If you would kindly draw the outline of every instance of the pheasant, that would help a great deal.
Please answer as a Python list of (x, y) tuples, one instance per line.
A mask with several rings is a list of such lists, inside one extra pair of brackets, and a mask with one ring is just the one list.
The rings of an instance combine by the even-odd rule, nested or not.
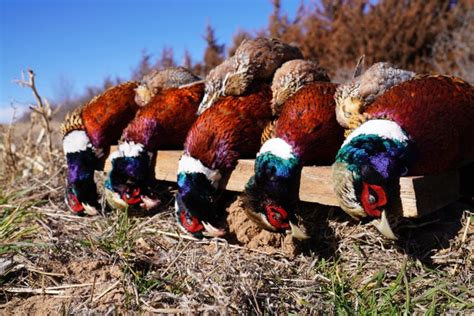
[(74, 110), (68, 114), (61, 126), (63, 137), (63, 149), (66, 157), (68, 169), (65, 201), (70, 210), (74, 213), (80, 215), (95, 215), (99, 207), (97, 189), (94, 180), (94, 171), (102, 169), (104, 160), (111, 144), (116, 143), (122, 131), (133, 118), (139, 106), (134, 102), (136, 82), (128, 82), (116, 86), (109, 89), (86, 104)]
[(274, 135), (262, 145), (255, 161), (255, 173), (246, 185), (243, 197), (243, 207), (249, 218), (267, 230), (278, 232), (291, 230), (293, 237), (300, 239), (308, 238), (303, 229), (297, 227), (295, 210), (298, 199), (299, 182), (302, 166), (307, 165), (318, 164), (327, 165), (332, 163), (343, 140), (343, 128), (336, 122), (334, 95), (337, 85), (329, 82), (329, 78), (324, 71), (311, 62), (302, 60), (288, 61), (276, 72), (272, 86), (273, 98), (272, 103), (274, 116), (281, 112), (275, 126)]
[(187, 83), (192, 83), (200, 79), (191, 72), (185, 68), (181, 67), (171, 67), (160, 70), (154, 70), (149, 74), (144, 76), (140, 84), (135, 91), (137, 95), (135, 99), (136, 103), (141, 106), (146, 106), (154, 96), (161, 91), (166, 89), (179, 87)]
[(178, 222), (183, 229), (197, 237), (208, 236), (222, 236), (226, 231), (215, 227), (216, 219), (214, 209), (214, 203), (218, 193), (218, 188), (221, 178), (227, 176), (235, 167), (239, 158), (251, 157), (257, 152), (260, 142), (260, 136), (265, 126), (271, 118), (270, 102), (271, 98), (271, 89), (267, 84), (256, 85), (248, 94), (237, 97), (233, 96), (223, 97), (202, 114), (198, 118), (191, 128), (186, 139), (184, 153), (179, 162), (177, 179), (178, 191), (176, 196), (175, 207)]
[(178, 191), (175, 202), (176, 215), (179, 226), (196, 237), (224, 235), (225, 231), (212, 225), (216, 223), (215, 201), (218, 193), (219, 181), (233, 170), (239, 158), (251, 157), (257, 152), (260, 142), (260, 137), (264, 128), (271, 119), (271, 92), (270, 83), (276, 69), (289, 60), (301, 57), (301, 52), (296, 48), (275, 39), (258, 38), (253, 40), (244, 41), (238, 48), (235, 55), (212, 70), (206, 79), (205, 95), (197, 113), (202, 113), (190, 130), (186, 139), (184, 153), (179, 162), (178, 175)]
[(391, 239), (396, 238), (389, 222), (395, 215), (391, 209), (391, 205), (400, 177), (404, 175), (422, 175), (439, 173), (456, 168), (463, 163), (474, 159), (474, 91), (473, 86), (455, 77), (427, 75), (418, 75), (389, 89), (364, 109), (364, 118), (344, 142), (337, 155), (333, 168), (333, 178), (336, 192), (342, 209), (357, 220), (366, 217), (378, 219), (373, 222), (382, 234)]
[(248, 92), (254, 82), (266, 82), (270, 83), (277, 68), (287, 61), (302, 58), (302, 54), (298, 48), (284, 43), (278, 39), (260, 37), (252, 40), (244, 40), (237, 49), (234, 55), (212, 70), (210, 72), (206, 79), (206, 92), (198, 111), (203, 112), (222, 96), (238, 96)]
[(413, 78), (416, 74), (413, 72), (393, 67), (390, 63), (382, 62), (377, 63), (371, 66), (365, 73), (358, 75), (361, 71), (363, 59), (361, 59), (356, 70), (354, 78), (347, 83), (343, 84), (338, 87), (335, 95), (336, 103), (336, 111), (337, 119), (340, 125), (348, 129), (347, 134), (357, 126), (364, 120), (364, 112), (366, 107), (376, 100), (376, 98), (395, 85)]
[(152, 77), (145, 77), (144, 83), (138, 88), (137, 92), (137, 103), (147, 105), (138, 111), (135, 117), (123, 132), (118, 150), (111, 154), (111, 161), (112, 167), (105, 185), (106, 198), (109, 204), (117, 208), (124, 208), (131, 207), (148, 210), (155, 208), (160, 202), (151, 186), (154, 182), (153, 153), (160, 149), (182, 149), (187, 132), (196, 118), (196, 112), (204, 93), (204, 83), (185, 68), (179, 67), (167, 69), (154, 73)]

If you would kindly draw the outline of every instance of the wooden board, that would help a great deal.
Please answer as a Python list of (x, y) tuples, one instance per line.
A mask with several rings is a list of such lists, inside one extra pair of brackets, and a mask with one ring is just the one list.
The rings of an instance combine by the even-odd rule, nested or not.
[[(458, 199), (459, 197), (459, 179), (458, 172), (454, 171), (445, 174), (428, 176), (404, 177), (400, 178), (400, 200), (395, 203), (397, 210), (405, 217), (420, 217), (432, 212)], [(318, 167), (312, 166), (310, 167), (304, 167), (302, 171), (299, 196), (301, 201), (317, 203), (327, 205), (338, 206), (338, 201), (333, 190), (331, 166), (324, 166)], [(182, 153), (181, 151), (159, 151), (157, 155), (155, 170), (155, 175), (158, 180), (176, 182), (178, 165), (179, 159)], [(230, 174), (229, 178), (221, 182), (220, 188), (231, 191), (242, 192), (248, 180), (252, 175), (254, 171), (254, 160), (250, 159), (241, 159), (238, 163), (234, 171)], [(107, 159), (104, 169), (107, 173), (111, 167), (109, 159)], [(115, 147), (112, 147), (110, 152), (115, 151)]]

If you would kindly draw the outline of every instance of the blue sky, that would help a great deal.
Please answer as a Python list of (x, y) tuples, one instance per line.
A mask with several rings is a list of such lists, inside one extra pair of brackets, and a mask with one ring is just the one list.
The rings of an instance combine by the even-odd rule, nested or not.
[[(106, 76), (128, 78), (133, 67), (137, 65), (143, 50), (158, 56), (164, 46), (173, 47), (176, 61), (181, 62), (185, 48), (189, 51), (194, 61), (202, 59), (205, 46), (203, 36), (208, 22), (215, 28), (217, 38), (220, 43), (230, 43), (234, 34), (240, 29), (254, 31), (266, 26), (272, 9), (270, 0), (204, 0), (198, 1), (184, 0), (0, 0), (0, 121), (4, 122), (10, 119), (10, 102), (24, 106), (33, 99), (30, 91), (13, 84), (12, 80), (20, 77), (21, 70), (32, 68), (37, 74), (37, 84), (40, 94), (50, 99), (60, 98), (61, 87), (69, 86), (75, 94), (80, 94), (87, 85), (99, 85)], [(293, 17), (301, 0), (282, 0), (283, 11)]]

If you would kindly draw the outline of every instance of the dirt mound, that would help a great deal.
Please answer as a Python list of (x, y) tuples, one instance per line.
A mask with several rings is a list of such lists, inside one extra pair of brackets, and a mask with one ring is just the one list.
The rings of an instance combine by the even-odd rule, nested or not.
[(232, 241), (248, 248), (259, 250), (266, 253), (282, 253), (291, 257), (295, 255), (296, 248), (291, 235), (269, 232), (259, 227), (252, 221), (248, 218), (241, 206), (240, 198), (237, 198), (227, 209), (228, 215), (227, 220)]
[[(123, 279), (123, 273), (118, 266), (103, 260), (82, 260), (80, 261), (73, 261), (65, 265), (55, 261), (50, 261), (44, 270), (51, 270), (58, 279), (65, 284), (58, 286), (43, 286), (39, 283), (33, 288), (29, 288), (19, 287), (19, 294), (3, 306), (0, 315), (36, 315), (63, 314), (70, 310), (72, 302), (81, 297), (82, 307), (76, 305), (76, 308), (86, 310), (93, 305), (96, 312), (107, 312), (110, 308), (110, 304), (121, 300), (123, 295), (123, 290), (118, 286), (117, 282)], [(28, 289), (37, 296), (23, 297), (29, 294)]]

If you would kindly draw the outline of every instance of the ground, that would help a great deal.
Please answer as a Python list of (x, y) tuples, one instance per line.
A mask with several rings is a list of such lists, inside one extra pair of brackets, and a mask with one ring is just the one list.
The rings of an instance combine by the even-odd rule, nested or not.
[[(458, 201), (422, 219), (401, 222), (398, 232), (402, 237), (396, 242), (383, 239), (370, 224), (355, 222), (338, 208), (302, 203), (299, 208), (312, 238), (304, 242), (294, 242), (291, 237), (262, 231), (247, 220), (241, 208), (238, 194), (224, 193), (230, 233), (227, 238), (197, 240), (181, 233), (175, 223), (172, 207), (173, 183), (166, 184), (171, 197), (157, 213), (135, 216), (115, 210), (93, 217), (77, 217), (68, 212), (63, 200), (65, 168), (61, 150), (56, 145), (50, 157), (43, 152), (43, 166), (34, 163), (35, 156), (18, 145), (14, 154), (15, 168), (4, 158), (0, 164), (2, 179), (0, 186), (0, 314), (129, 313), (234, 313), (363, 314), (372, 313), (463, 314), (474, 313), (473, 255), (474, 243), (474, 209), (471, 202)], [(7, 153), (4, 139), (1, 154)], [(98, 174), (98, 180), (103, 181), (103, 174)]]

